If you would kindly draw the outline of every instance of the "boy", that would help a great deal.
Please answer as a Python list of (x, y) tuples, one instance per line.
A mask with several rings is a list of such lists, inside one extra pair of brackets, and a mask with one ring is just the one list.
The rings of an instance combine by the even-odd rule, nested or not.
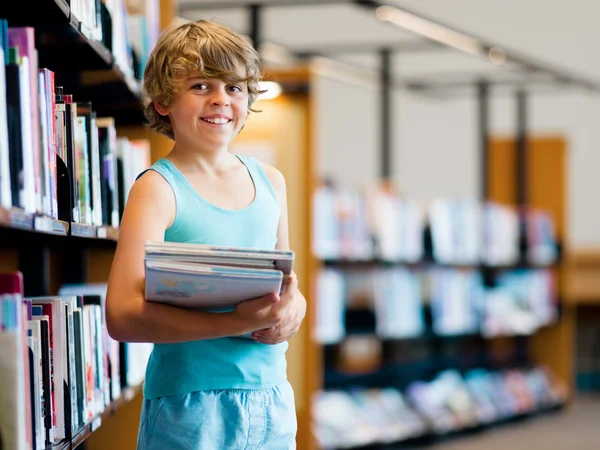
[(147, 368), (144, 386), (144, 399), (138, 439), (138, 450), (295, 449), (296, 421), (293, 392), (287, 380), (285, 355), (288, 339), (297, 332), (306, 312), (306, 304), (293, 273), (285, 292), (243, 302), (231, 312), (218, 313), (198, 312), (144, 301), (144, 245), (146, 241), (171, 241), (258, 248), (289, 249), (285, 179), (278, 170), (255, 159), (229, 153), (228, 145), (242, 128), (251, 106), (259, 93), (259, 60), (256, 51), (238, 35), (224, 27), (208, 21), (199, 21), (168, 30), (161, 36), (149, 59), (144, 75), (145, 113), (151, 129), (169, 136), (175, 143), (170, 153), (140, 175), (131, 189), (122, 220), (119, 240), (109, 279), (106, 310), (109, 334), (118, 341), (155, 343)]

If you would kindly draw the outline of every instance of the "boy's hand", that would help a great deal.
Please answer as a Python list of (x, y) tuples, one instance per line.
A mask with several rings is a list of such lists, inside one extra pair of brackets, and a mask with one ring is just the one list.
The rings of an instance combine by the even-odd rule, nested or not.
[(279, 295), (274, 293), (262, 297), (241, 302), (232, 313), (241, 325), (242, 329), (239, 334), (246, 334), (261, 329), (271, 327), (280, 323), (283, 317), (283, 312), (284, 306)]
[(251, 336), (258, 342), (274, 345), (286, 341), (296, 334), (303, 320), (306, 313), (306, 301), (302, 295), (298, 290), (298, 283), (296, 274), (292, 273), (285, 291), (281, 296), (280, 302), (282, 307), (280, 312), (282, 313), (280, 322), (270, 327), (256, 331)]

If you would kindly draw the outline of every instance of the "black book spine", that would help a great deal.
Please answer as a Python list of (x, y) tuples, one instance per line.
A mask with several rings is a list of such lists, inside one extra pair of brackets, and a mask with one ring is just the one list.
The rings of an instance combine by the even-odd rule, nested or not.
[(24, 189), (23, 164), (23, 151), (21, 113), (20, 67), (16, 64), (12, 63), (7, 65), (5, 70), (7, 118), (9, 147), (10, 170), (11, 178), (12, 204), (15, 206), (23, 207), (20, 198), (20, 194)]
[(47, 446), (52, 444), (51, 436), (52, 424), (52, 404), (51, 406), (52, 391), (50, 371), (50, 356), (48, 322), (44, 320), (40, 323), (41, 326), (42, 346), (42, 368), (43, 372), (42, 381), (42, 387), (44, 399), (45, 420), (46, 434), (46, 439), (45, 439)]

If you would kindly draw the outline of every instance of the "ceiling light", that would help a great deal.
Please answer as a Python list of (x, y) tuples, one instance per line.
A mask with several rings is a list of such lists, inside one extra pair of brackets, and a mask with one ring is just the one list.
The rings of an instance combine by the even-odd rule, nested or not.
[(488, 53), (488, 56), (491, 62), (496, 65), (501, 65), (505, 63), (506, 61), (506, 54), (504, 50), (498, 47), (491, 47)]
[(420, 35), (470, 54), (477, 56), (485, 56), (484, 48), (476, 39), (412, 14), (390, 6), (381, 6), (376, 9), (377, 18), (381, 21), (389, 22), (395, 25), (413, 32)]

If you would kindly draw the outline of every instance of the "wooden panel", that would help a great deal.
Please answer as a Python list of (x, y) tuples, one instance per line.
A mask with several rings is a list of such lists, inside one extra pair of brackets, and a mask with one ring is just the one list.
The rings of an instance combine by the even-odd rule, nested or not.
[(535, 138), (529, 142), (528, 178), (532, 181), (528, 184), (530, 204), (535, 207), (540, 207), (553, 212), (559, 241), (564, 242), (567, 235), (566, 230), (566, 194), (567, 190), (566, 173), (566, 141), (559, 137)]
[(89, 283), (103, 283), (108, 281), (108, 279), (114, 255), (114, 249), (92, 249), (89, 253), (87, 264), (87, 268), (86, 281)]
[(85, 450), (133, 450), (137, 448), (137, 437), (143, 397), (140, 393), (132, 401), (125, 404), (111, 417), (102, 424), (85, 442)]
[[(528, 142), (528, 169), (527, 174), (528, 204), (533, 207), (545, 208), (554, 214), (558, 240), (565, 245), (567, 235), (566, 204), (567, 181), (566, 176), (566, 142), (561, 136), (533, 137)], [(574, 350), (574, 332), (575, 322), (573, 310), (563, 305), (563, 315), (559, 324), (541, 330), (530, 339), (530, 353), (534, 361), (547, 365), (565, 381), (572, 388), (573, 384)], [(508, 138), (491, 140), (489, 152), (489, 189), (491, 199), (505, 204), (516, 205), (515, 173), (515, 140)], [(556, 269), (561, 296), (565, 295), (565, 264), (561, 263)], [(567, 255), (569, 249), (563, 249)]]
[[(529, 202), (530, 206), (548, 209), (553, 213), (556, 222), (558, 238), (562, 240), (566, 233), (566, 222), (565, 218), (566, 204), (566, 141), (560, 137), (536, 137), (528, 141), (528, 174), (527, 172)], [(515, 186), (515, 140), (504, 138), (491, 140), (489, 152), (489, 185), (490, 199), (504, 204), (515, 205), (517, 197)]]
[(574, 378), (575, 356), (575, 328), (576, 324), (575, 315), (575, 309), (569, 306), (563, 304), (562, 316), (558, 324), (539, 330), (530, 340), (530, 353), (534, 361), (544, 364), (552, 370), (560, 379), (566, 383), (571, 394), (575, 392)]
[[(295, 270), (298, 275), (300, 289), (311, 306), (310, 283), (311, 272), (310, 239), (310, 172), (313, 166), (310, 148), (310, 135), (308, 117), (309, 100), (306, 95), (283, 95), (274, 100), (256, 103), (255, 108), (263, 112), (250, 114), (244, 129), (231, 145), (231, 151), (253, 155), (276, 166), (283, 174), (286, 180), (287, 190), (290, 242), (291, 249), (296, 252)], [(299, 449), (307, 449), (310, 435), (310, 401), (312, 390), (306, 375), (307, 360), (313, 349), (309, 334), (309, 320), (307, 319), (297, 334), (290, 342), (290, 347), (287, 353), (288, 369), (288, 378), (294, 389), (299, 426), (297, 445)]]
[(570, 250), (565, 260), (564, 275), (564, 300), (571, 304), (596, 304), (600, 305), (600, 249), (592, 249), (578, 250)]
[(10, 272), (17, 271), (19, 267), (19, 256), (17, 250), (7, 249), (2, 249), (0, 252), (0, 273), (5, 273)]
[(176, 16), (179, 0), (159, 0), (160, 4), (160, 29), (162, 30), (169, 26)]
[(499, 140), (490, 141), (488, 165), (488, 172), (489, 176), (488, 183), (489, 195), (490, 199), (505, 204), (515, 204), (516, 192), (514, 188), (514, 182), (515, 146), (512, 140), (505, 139)]

